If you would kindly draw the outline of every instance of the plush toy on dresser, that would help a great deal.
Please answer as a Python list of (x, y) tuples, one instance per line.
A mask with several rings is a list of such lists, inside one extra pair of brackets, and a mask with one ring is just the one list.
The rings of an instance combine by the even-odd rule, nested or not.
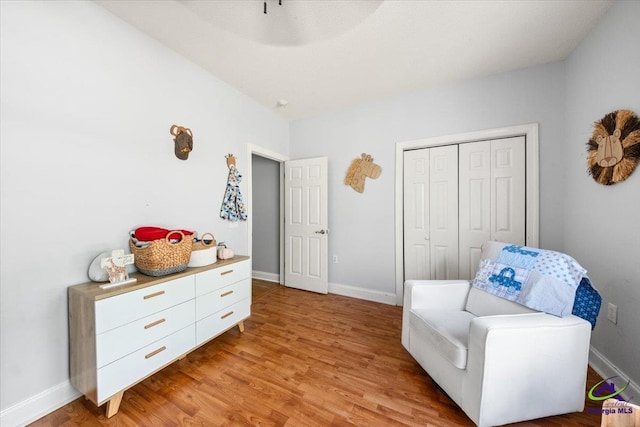
[(217, 254), (218, 258), (222, 260), (234, 258), (234, 253), (232, 249), (228, 248), (224, 242), (222, 242), (218, 245)]

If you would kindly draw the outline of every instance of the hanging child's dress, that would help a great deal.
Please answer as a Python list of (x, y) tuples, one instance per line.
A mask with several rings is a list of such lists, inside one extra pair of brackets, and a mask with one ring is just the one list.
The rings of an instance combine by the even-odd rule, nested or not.
[(229, 171), (228, 180), (220, 212), (220, 217), (227, 220), (234, 222), (247, 219), (247, 214), (239, 186), (242, 176), (234, 165), (232, 163), (229, 167)]

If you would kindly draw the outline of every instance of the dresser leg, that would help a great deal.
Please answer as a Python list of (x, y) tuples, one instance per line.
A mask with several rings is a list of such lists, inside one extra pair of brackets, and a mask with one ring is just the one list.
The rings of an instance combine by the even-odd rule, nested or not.
[(108, 401), (106, 411), (106, 416), (107, 418), (111, 418), (113, 416), (118, 412), (119, 408), (121, 402), (123, 397), (124, 391), (122, 391), (115, 395)]
[(245, 328), (244, 327), (244, 321), (240, 321), (238, 324), (239, 331), (242, 333), (243, 333)]

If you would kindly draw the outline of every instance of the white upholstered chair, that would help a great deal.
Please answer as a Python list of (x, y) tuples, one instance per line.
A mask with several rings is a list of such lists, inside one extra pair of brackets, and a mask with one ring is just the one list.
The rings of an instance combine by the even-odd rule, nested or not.
[(562, 318), (529, 309), (523, 306), (472, 287), (467, 280), (410, 280), (405, 282), (402, 333), (402, 344), (429, 375), (463, 410), (478, 426), (492, 426), (583, 410), (584, 406), (591, 323), (571, 314)]

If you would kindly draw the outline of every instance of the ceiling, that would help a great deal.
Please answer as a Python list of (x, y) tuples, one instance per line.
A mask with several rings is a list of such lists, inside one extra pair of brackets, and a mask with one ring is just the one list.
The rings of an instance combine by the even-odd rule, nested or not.
[[(489, 0), (453, 1), (417, 0), (303, 0), (267, 0), (267, 14), (262, 0), (97, 0), (98, 4), (177, 52), (286, 119), (297, 119), (449, 83), (552, 62), (566, 58), (595, 25), (614, 1), (524, 0), (499, 1)], [(287, 106), (278, 106), (278, 100), (287, 100)]]

